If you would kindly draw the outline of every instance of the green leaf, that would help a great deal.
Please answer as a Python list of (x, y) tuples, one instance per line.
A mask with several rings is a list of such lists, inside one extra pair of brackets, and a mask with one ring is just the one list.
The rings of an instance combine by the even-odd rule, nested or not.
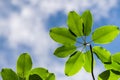
[(57, 42), (61, 43), (62, 44), (67, 44), (68, 45), (77, 43), (76, 42), (76, 37), (70, 33), (70, 31), (66, 28), (61, 28), (55, 27), (51, 29), (50, 32), (50, 37)]
[(29, 74), (30, 75), (36, 74), (36, 75), (40, 76), (41, 79), (44, 80), (49, 76), (49, 74), (48, 70), (47, 70), (44, 68), (35, 68), (31, 70)]
[(107, 70), (103, 72), (98, 76), (98, 80), (118, 80), (120, 77), (120, 72), (113, 70)]
[(112, 63), (110, 64), (105, 64), (105, 68), (108, 69), (113, 69), (119, 71), (120, 71), (120, 58), (119, 60), (120, 56), (120, 51), (119, 53), (113, 54), (111, 57), (111, 59)]
[(111, 25), (106, 25), (108, 26), (103, 26), (99, 28), (96, 29), (92, 35), (92, 39), (95, 43), (102, 44), (106, 44), (111, 42), (117, 37), (120, 32), (118, 27)]
[(111, 59), (110, 52), (104, 48), (99, 46), (95, 46), (94, 48), (93, 46), (93, 51), (102, 62), (103, 63), (107, 64), (107, 63), (111, 62)]
[(108, 80), (110, 75), (110, 70), (107, 70), (103, 72), (98, 76), (98, 80)]
[(76, 48), (77, 47), (73, 45), (65, 46), (66, 45), (59, 47), (55, 50), (54, 55), (56, 55), (58, 57), (62, 58), (66, 57), (74, 52), (75, 52)]
[(92, 26), (92, 23), (93, 21), (91, 12), (88, 10), (87, 10), (82, 14), (83, 24), (83, 32), (84, 36), (88, 36), (90, 34)]
[(52, 73), (50, 73), (48, 77), (47, 76), (46, 80), (55, 80), (55, 75)]
[(110, 73), (111, 71), (110, 75), (109, 80), (119, 80), (120, 78), (120, 72), (112, 69), (111, 69)]
[(71, 55), (65, 65), (65, 73), (67, 76), (71, 76), (77, 73), (82, 67), (84, 63), (84, 56), (81, 52), (77, 51), (75, 53)]
[(3, 70), (2, 68), (1, 75), (3, 80), (18, 80), (18, 76), (17, 75), (12, 69), (4, 68)]
[(19, 79), (17, 80), (26, 80), (26, 76), (25, 78), (22, 78), (18, 76)]
[(67, 24), (70, 30), (77, 36), (82, 36), (83, 35), (82, 31), (83, 29), (82, 24), (82, 20), (79, 14), (78, 15), (75, 11), (71, 11), (70, 13), (69, 11), (68, 17)]
[(105, 64), (104, 65), (106, 69), (113, 69), (119, 71), (120, 71), (120, 65), (113, 61), (111, 62), (113, 63)]
[(120, 52), (113, 54), (112, 57), (112, 61), (113, 61), (119, 64), (120, 66)]
[(32, 61), (30, 55), (28, 53), (24, 53), (20, 55), (17, 61), (17, 73), (19, 77), (24, 78), (25, 78), (27, 74), (28, 74), (32, 67)]
[[(111, 70), (114, 74), (119, 75), (120, 75), (120, 71), (119, 71), (112, 69)], [(119, 76), (119, 77), (120, 77), (120, 76)]]
[(29, 80), (43, 80), (40, 76), (36, 74), (33, 74), (29, 76)]
[[(84, 56), (85, 60), (84, 61), (84, 65), (83, 65), (85, 70), (88, 72), (91, 72), (91, 61), (92, 63), (91, 52), (89, 51), (87, 51)], [(95, 59), (94, 61), (94, 66), (95, 64)]]

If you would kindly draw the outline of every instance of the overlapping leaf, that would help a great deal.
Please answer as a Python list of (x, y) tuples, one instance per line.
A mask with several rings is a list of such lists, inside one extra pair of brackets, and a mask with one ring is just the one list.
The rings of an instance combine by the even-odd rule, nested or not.
[(27, 80), (43, 80), (40, 76), (36, 74), (31, 74), (33, 75), (29, 75), (29, 79)]
[(35, 74), (39, 75), (42, 80), (43, 78), (43, 80), (47, 78), (49, 74), (48, 70), (47, 70), (43, 68), (35, 68), (31, 70), (29, 75), (31, 75)]
[(93, 51), (97, 56), (103, 63), (107, 63), (111, 62), (111, 56), (109, 51), (104, 48), (99, 46), (95, 46), (94, 48), (93, 46)]
[(113, 62), (109, 64), (105, 64), (105, 68), (108, 69), (113, 69), (119, 71), (120, 71), (120, 52), (113, 54), (111, 57), (111, 61)]
[[(37, 78), (38, 80), (55, 80), (55, 75), (53, 73), (49, 73), (48, 70), (46, 70), (45, 68), (35, 68), (30, 71), (29, 75), (28, 75), (27, 80), (29, 80), (30, 78)], [(31, 79), (32, 80), (32, 79)]]
[(113, 54), (112, 57), (112, 61), (113, 61), (120, 65), (120, 52)]
[(32, 66), (32, 61), (30, 55), (28, 53), (24, 53), (20, 55), (17, 61), (17, 74), (11, 69), (5, 68), (4, 67), (0, 73), (0, 75), (1, 75), (3, 80), (55, 80), (55, 75), (53, 73), (49, 73), (48, 70), (47, 70), (44, 68), (35, 68), (31, 70)]
[(118, 80), (120, 77), (120, 72), (116, 71), (111, 69), (112, 70), (107, 70), (103, 72), (98, 76), (98, 80)]

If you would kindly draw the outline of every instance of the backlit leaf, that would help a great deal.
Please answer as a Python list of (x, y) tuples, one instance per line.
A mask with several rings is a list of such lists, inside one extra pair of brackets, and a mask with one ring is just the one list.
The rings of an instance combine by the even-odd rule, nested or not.
[[(85, 60), (84, 61), (84, 68), (87, 72), (91, 72), (91, 61), (92, 63), (91, 52), (89, 51), (87, 51), (84, 56)], [(94, 61), (94, 66), (95, 64), (95, 59)]]
[(119, 64), (120, 66), (120, 52), (113, 54), (112, 57), (112, 61), (113, 61)]
[(102, 44), (106, 44), (111, 42), (118, 36), (119, 32), (120, 32), (118, 27), (111, 25), (106, 25), (108, 26), (103, 26), (101, 27), (96, 29), (92, 35), (92, 39), (95, 43)]
[(68, 46), (63, 45), (65, 46), (58, 47), (55, 51), (54, 54), (55, 55), (58, 57), (62, 58), (66, 57), (71, 54), (76, 50), (76, 46), (72, 45)]
[(119, 71), (120, 71), (120, 65), (113, 61), (112, 62), (108, 64), (104, 64), (105, 68), (108, 69), (113, 69)]
[(95, 46), (94, 48), (93, 46), (93, 51), (97, 56), (103, 63), (107, 63), (111, 62), (111, 59), (110, 52), (104, 48), (99, 46)]
[(112, 70), (107, 70), (103, 72), (98, 76), (98, 80), (119, 80), (120, 76), (120, 72), (116, 71), (111, 69)]
[(18, 80), (18, 76), (17, 75), (12, 69), (4, 68), (3, 70), (2, 68), (1, 75), (3, 80)]
[(56, 28), (51, 28), (50, 33), (51, 38), (57, 42), (62, 43), (60, 44), (65, 44), (70, 45), (71, 44), (75, 44), (76, 40), (75, 36), (70, 33), (70, 31), (66, 28), (62, 28), (54, 27)]
[(20, 55), (17, 61), (17, 73), (19, 77), (24, 78), (25, 78), (27, 74), (28, 74), (32, 67), (32, 61), (30, 55), (28, 53), (24, 53)]
[(50, 73), (46, 80), (55, 80), (55, 75), (52, 73)]
[(82, 14), (83, 24), (83, 28), (84, 26), (83, 30), (83, 34), (86, 36), (88, 36), (90, 34), (92, 26), (92, 23), (93, 21), (91, 12), (88, 10), (87, 10)]
[(84, 56), (83, 58), (84, 55), (80, 52), (78, 51), (76, 52), (70, 56), (68, 60), (65, 65), (65, 73), (67, 76), (71, 76), (77, 73), (78, 71), (79, 73), (79, 71), (82, 67), (84, 63)]
[(111, 56), (111, 62), (112, 60), (111, 64), (104, 64), (106, 69), (113, 69), (119, 71), (120, 71), (120, 52), (116, 53)]
[(70, 13), (69, 11), (67, 23), (70, 30), (77, 36), (82, 36), (83, 35), (82, 31), (83, 29), (82, 24), (82, 20), (79, 14), (78, 15), (75, 11), (71, 11)]

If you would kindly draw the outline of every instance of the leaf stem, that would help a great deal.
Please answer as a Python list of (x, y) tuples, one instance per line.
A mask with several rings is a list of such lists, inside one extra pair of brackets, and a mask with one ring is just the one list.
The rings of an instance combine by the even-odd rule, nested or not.
[(92, 61), (91, 62), (91, 72), (93, 80), (95, 80), (94, 74), (93, 71), (93, 64), (94, 60), (92, 48), (92, 45), (90, 43), (90, 49)]
[(84, 44), (82, 42), (78, 41), (76, 41), (80, 44)]
[(86, 41), (82, 35), (81, 38), (83, 41), (83, 42), (87, 42)]
[(86, 43), (90, 44), (92, 42), (94, 41), (92, 40)]

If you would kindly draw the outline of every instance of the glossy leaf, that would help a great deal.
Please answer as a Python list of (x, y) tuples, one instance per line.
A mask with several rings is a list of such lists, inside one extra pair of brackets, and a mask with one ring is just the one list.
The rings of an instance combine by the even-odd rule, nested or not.
[(113, 70), (107, 70), (103, 72), (98, 76), (98, 80), (118, 80), (120, 77), (120, 72)]
[(77, 51), (75, 53), (71, 55), (65, 65), (65, 73), (67, 76), (71, 76), (77, 73), (82, 67), (84, 63), (84, 56), (81, 52)]
[(50, 34), (51, 38), (57, 42), (62, 43), (60, 44), (65, 44), (70, 45), (71, 44), (75, 44), (76, 40), (75, 36), (71, 34), (69, 30), (66, 28), (62, 28), (54, 27), (56, 28), (52, 28), (50, 31)]
[[(87, 51), (84, 56), (85, 60), (84, 61), (84, 68), (87, 72), (91, 72), (91, 61), (92, 63), (91, 52), (89, 51)], [(94, 66), (95, 64), (95, 59), (94, 61)]]
[(55, 75), (52, 73), (50, 73), (48, 77), (47, 76), (46, 80), (55, 80)]
[(66, 57), (74, 52), (75, 52), (76, 48), (77, 47), (73, 45), (67, 46), (64, 45), (64, 46), (59, 47), (55, 50), (54, 55), (56, 55), (58, 57), (62, 58)]
[(27, 74), (28, 74), (32, 67), (32, 61), (30, 55), (28, 53), (24, 53), (20, 55), (17, 61), (17, 73), (19, 77), (24, 78), (25, 78)]
[(120, 32), (118, 27), (111, 25), (106, 25), (108, 26), (103, 26), (99, 28), (96, 29), (92, 35), (92, 39), (94, 42), (95, 43), (102, 44), (106, 44), (111, 42), (118, 36), (119, 32)]
[(88, 36), (90, 34), (92, 26), (92, 23), (93, 21), (91, 12), (88, 10), (87, 10), (82, 14), (83, 24), (83, 32), (84, 36)]
[(18, 80), (18, 76), (17, 75), (12, 69), (4, 68), (3, 70), (2, 68), (1, 75), (3, 80)]
[(82, 20), (79, 14), (78, 15), (75, 11), (71, 11), (70, 13), (69, 11), (67, 23), (70, 30), (77, 36), (82, 36), (83, 35), (82, 31), (83, 29), (82, 24)]
[(93, 46), (93, 51), (97, 56), (103, 63), (107, 63), (111, 62), (111, 59), (110, 52), (104, 48), (99, 46), (95, 46), (94, 48)]
[(30, 75), (36, 74), (36, 75), (40, 76), (41, 79), (44, 80), (49, 76), (49, 74), (48, 70), (47, 70), (44, 68), (35, 68), (31, 70), (29, 74)]

